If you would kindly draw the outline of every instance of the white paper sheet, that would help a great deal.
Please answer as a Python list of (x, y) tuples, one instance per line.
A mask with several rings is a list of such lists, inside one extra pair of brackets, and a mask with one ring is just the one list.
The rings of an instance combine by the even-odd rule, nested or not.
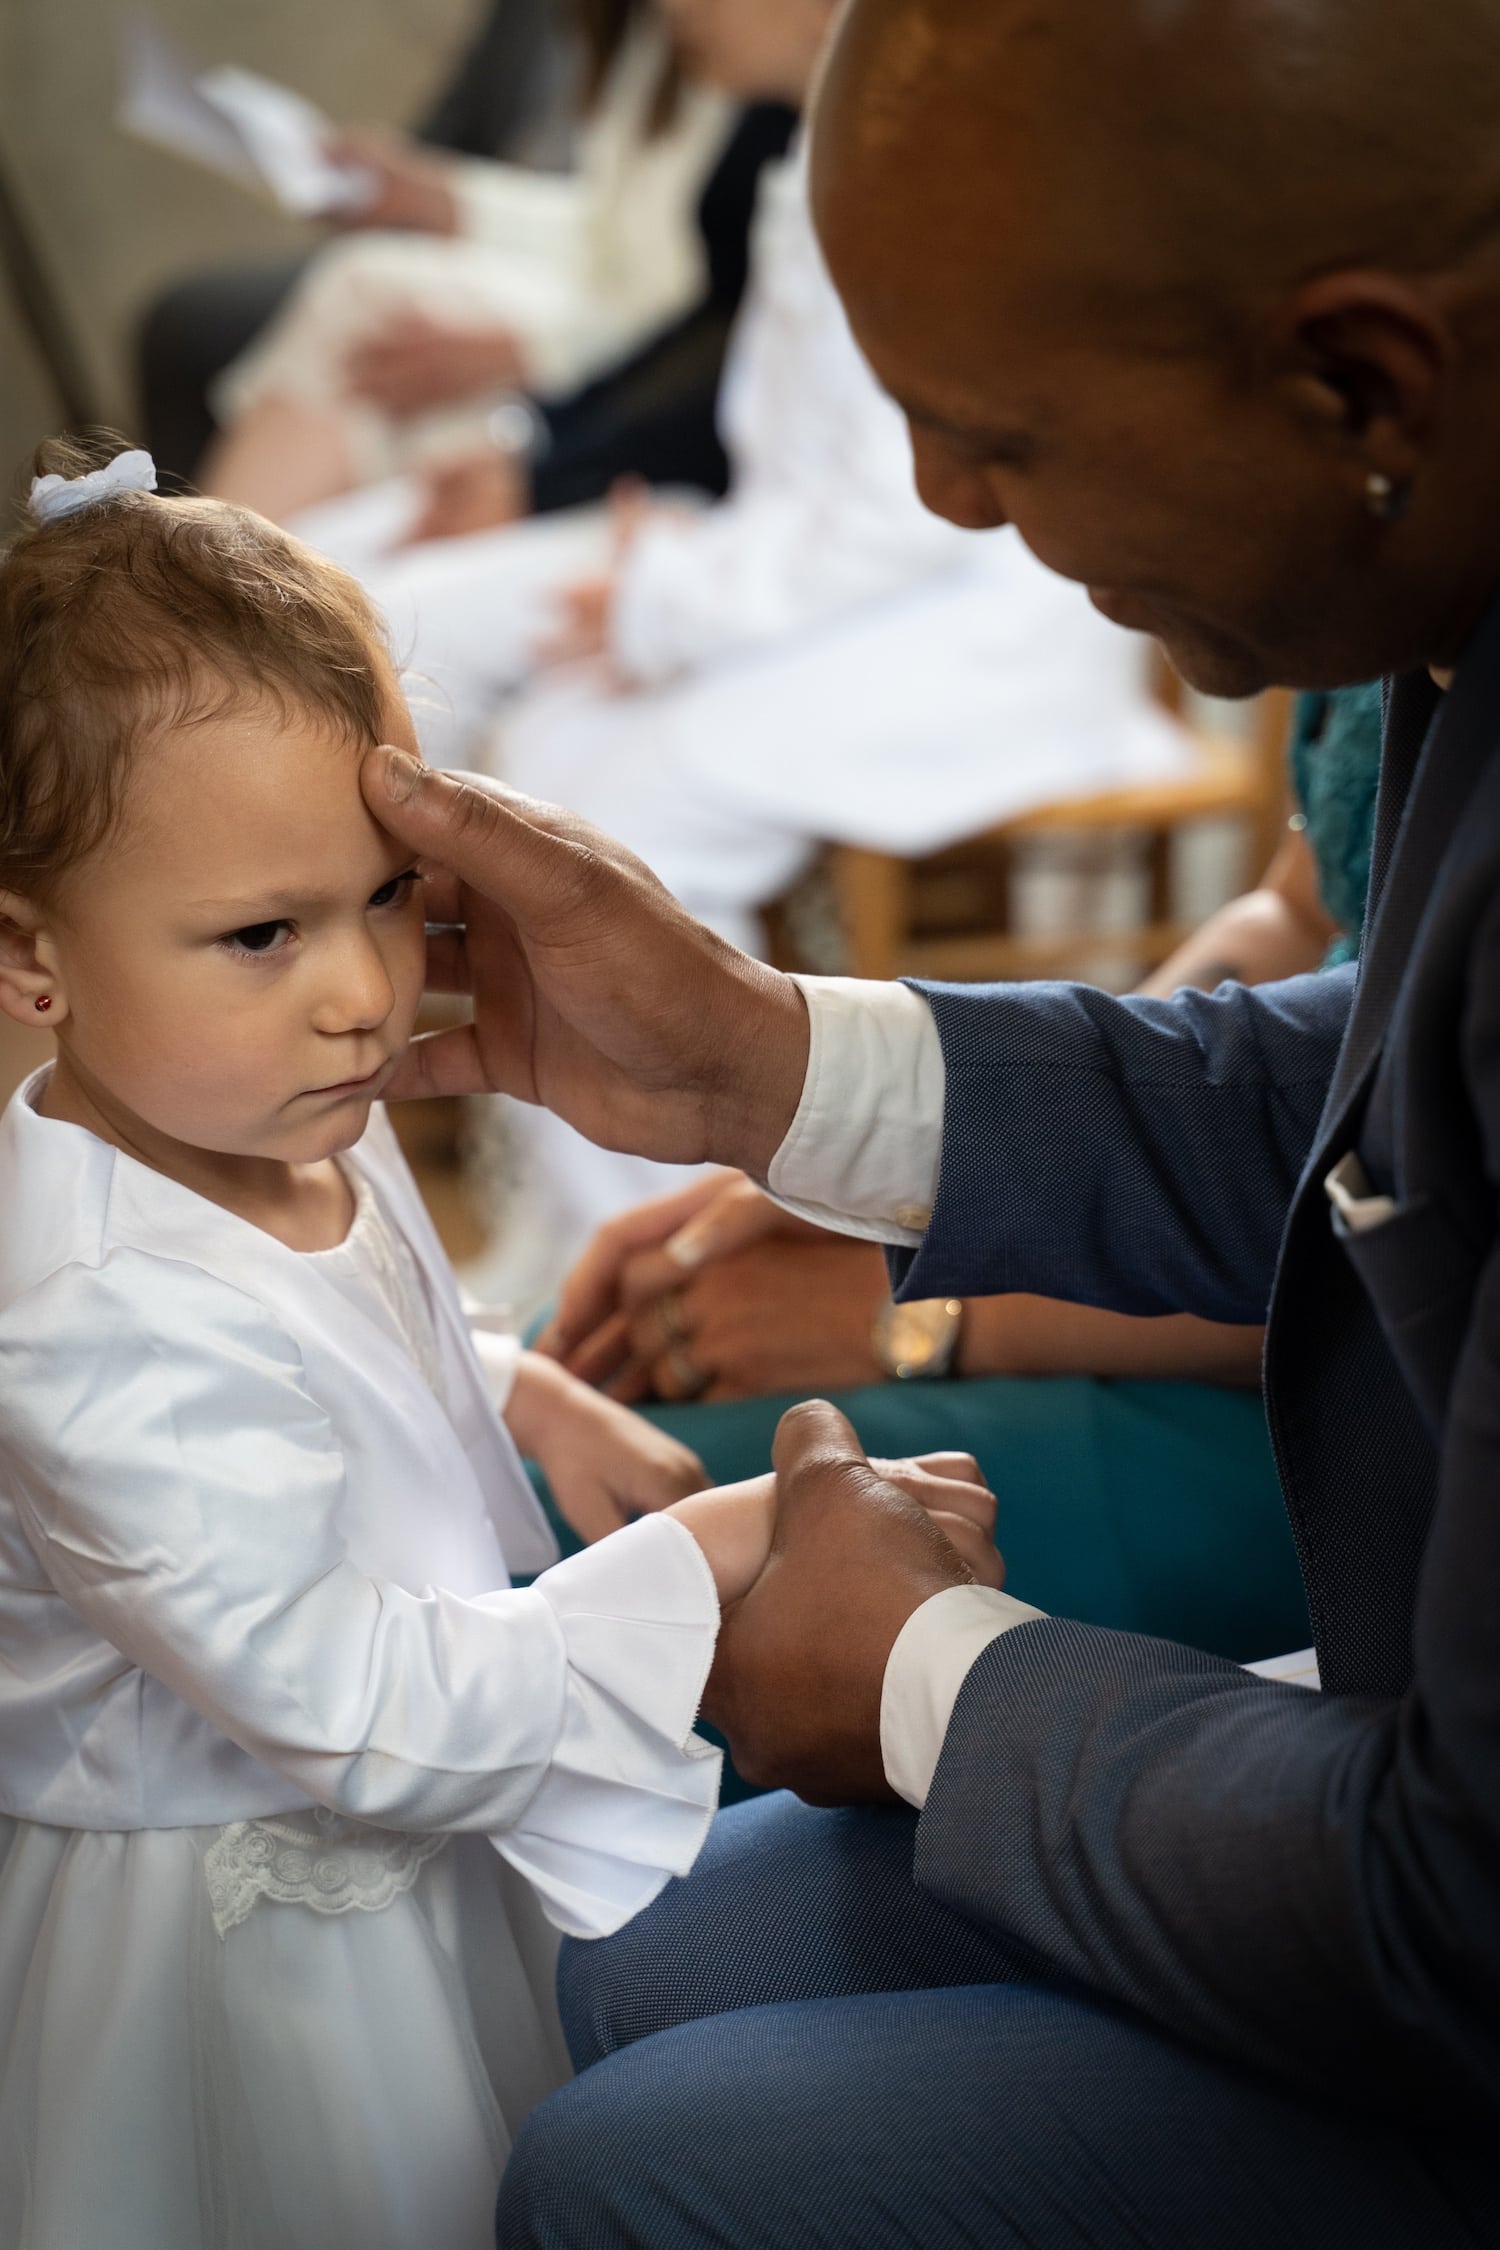
[(325, 153), (333, 129), (326, 117), (300, 94), (232, 65), (198, 72), (172, 39), (147, 17), (138, 15), (125, 22), (122, 43), (122, 86), (116, 121), (122, 129), (203, 165), (253, 192), (264, 192), (290, 214), (311, 217), (358, 209), (369, 197), (373, 183), (365, 168), (336, 165)]

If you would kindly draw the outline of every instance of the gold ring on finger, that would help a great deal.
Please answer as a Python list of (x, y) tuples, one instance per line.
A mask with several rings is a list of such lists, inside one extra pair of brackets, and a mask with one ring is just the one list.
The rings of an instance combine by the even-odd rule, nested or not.
[(692, 1336), (686, 1320), (683, 1292), (678, 1288), (663, 1293), (657, 1301), (657, 1318), (668, 1349), (685, 1347), (691, 1343)]
[(675, 1344), (665, 1353), (665, 1364), (677, 1384), (683, 1397), (689, 1399), (699, 1396), (711, 1380), (709, 1373), (701, 1369), (681, 1346)]

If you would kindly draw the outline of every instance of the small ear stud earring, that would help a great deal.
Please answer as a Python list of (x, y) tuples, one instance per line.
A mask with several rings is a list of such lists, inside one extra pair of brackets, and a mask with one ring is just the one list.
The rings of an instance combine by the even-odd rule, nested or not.
[(36, 997), (34, 1001), (34, 1007), (37, 1013), (49, 1012), (53, 1004), (52, 996), (45, 993)]
[(1393, 522), (1404, 516), (1410, 503), (1411, 489), (1408, 482), (1396, 482), (1382, 472), (1372, 471), (1366, 477), (1364, 491), (1367, 512), (1378, 521)]

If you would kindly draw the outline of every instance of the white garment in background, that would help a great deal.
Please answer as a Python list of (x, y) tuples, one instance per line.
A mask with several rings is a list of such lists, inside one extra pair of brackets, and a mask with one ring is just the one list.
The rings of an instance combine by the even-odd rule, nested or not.
[(442, 764), (477, 763), (613, 826), (705, 918), (754, 942), (753, 909), (792, 878), (818, 840), (930, 850), (1035, 803), (1180, 770), (1187, 748), (1146, 691), (1146, 644), (1100, 619), (1081, 590), (1042, 568), (1011, 532), (968, 534), (930, 514), (916, 498), (906, 425), (859, 355), (811, 228), (802, 153), (761, 173), (747, 297), (735, 328), (720, 404), (733, 488), (725, 502), (650, 523), (625, 558), (615, 622), (617, 656), (651, 690), (620, 695), (609, 678), (586, 670), (534, 680), (482, 750), (475, 738), (535, 669), (533, 649), (558, 588), (606, 567), (611, 543), (602, 510), (584, 510), (394, 555), (388, 551), (412, 506), (400, 486), (310, 512), (297, 530), (358, 575), (389, 618), (397, 655), (418, 676), (423, 746)]
[(571, 805), (630, 842), (697, 913), (755, 949), (752, 911), (793, 877), (817, 841), (908, 852), (936, 849), (1036, 803), (1181, 770), (1186, 744), (1148, 695), (1146, 644), (1100, 619), (1082, 590), (1043, 568), (1011, 531), (968, 533), (929, 513), (916, 494), (906, 422), (863, 361), (821, 256), (808, 209), (805, 152), (763, 173), (752, 241), (752, 276), (726, 371), (720, 414), (733, 472), (729, 499), (702, 512), (651, 519), (626, 556), (613, 618), (614, 652), (623, 670), (653, 692), (621, 695), (597, 675), (543, 680), (504, 715), (490, 756), (495, 770), (521, 787)]
[(212, 401), (221, 426), (230, 427), (253, 403), (270, 396), (300, 399), (341, 415), (363, 482), (478, 443), (491, 398), (399, 419), (347, 394), (343, 373), (350, 351), (402, 313), (420, 312), (461, 327), (505, 326), (520, 345), (530, 388), (542, 397), (567, 394), (631, 353), (691, 308), (706, 287), (706, 255), (697, 223), (697, 201), (734, 125), (734, 105), (718, 93), (684, 84), (671, 122), (654, 134), (649, 119), (668, 50), (662, 29), (646, 15), (627, 36), (592, 113), (578, 126), (575, 169), (561, 176), (496, 161), (454, 160), (462, 237), (360, 230), (322, 248), (264, 334), (217, 380)]
[(671, 1519), (650, 1518), (514, 1591), (506, 1567), (540, 1567), (556, 1553), (473, 1352), (450, 1272), (382, 1114), (348, 1158), (357, 1218), (341, 1249), (305, 1256), (76, 1128), (36, 1114), (41, 1072), (13, 1098), (0, 1130), (0, 2241), (30, 2250), (330, 2250), (478, 2250), (489, 2243), (497, 2175), (519, 2121), (567, 2071), (551, 1991), (553, 1924), (588, 1936), (618, 1927), (695, 1859), (716, 1802), (718, 1757), (691, 1732), (718, 1625), (712, 1578), (697, 1544)]
[[(940, 1163), (947, 1071), (932, 1012), (920, 994), (904, 984), (799, 976), (810, 1018), (809, 1058), (798, 1109), (768, 1172), (767, 1188), (787, 1208), (846, 1234), (914, 1249), (930, 1220)], [(966, 1585), (932, 1596), (907, 1619), (888, 1656), (883, 1686), (880, 1729), (884, 1767), (891, 1787), (917, 1809), (925, 1805), (959, 1693), (974, 1662), (999, 1635), (1047, 1614), (1000, 1590)], [(1315, 1651), (1305, 1650), (1245, 1667), (1264, 1676), (1315, 1689), (1320, 1686)]]

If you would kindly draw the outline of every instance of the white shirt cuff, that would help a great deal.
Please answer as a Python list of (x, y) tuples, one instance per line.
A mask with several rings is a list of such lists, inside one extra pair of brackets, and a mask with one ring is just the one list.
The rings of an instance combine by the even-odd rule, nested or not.
[(698, 1542), (674, 1518), (653, 1514), (546, 1571), (532, 1588), (553, 1609), (567, 1649), (564, 1723), (544, 1777), (517, 1825), (491, 1839), (501, 1854), (533, 1883), (549, 1920), (573, 1937), (592, 1938), (613, 1934), (654, 1899), (672, 1876), (688, 1873), (702, 1846), (718, 1802), (722, 1755), (692, 1731), (718, 1637), (719, 1607), (712, 1574)]
[(801, 1101), (789, 1131), (770, 1167), (767, 1185), (774, 1199), (796, 1214), (846, 1234), (916, 1249), (928, 1224), (937, 1187), (945, 1097), (945, 1064), (932, 1012), (919, 994), (901, 983), (798, 975), (810, 1018), (810, 1050)]
[(891, 1650), (884, 1676), (881, 1709), (881, 1746), (886, 1777), (898, 1794), (919, 1811), (925, 1806), (957, 1697), (973, 1664), (995, 1638), (1014, 1627), (1041, 1618), (1047, 1614), (997, 1589), (971, 1585), (951, 1588), (926, 1600), (908, 1619)]

